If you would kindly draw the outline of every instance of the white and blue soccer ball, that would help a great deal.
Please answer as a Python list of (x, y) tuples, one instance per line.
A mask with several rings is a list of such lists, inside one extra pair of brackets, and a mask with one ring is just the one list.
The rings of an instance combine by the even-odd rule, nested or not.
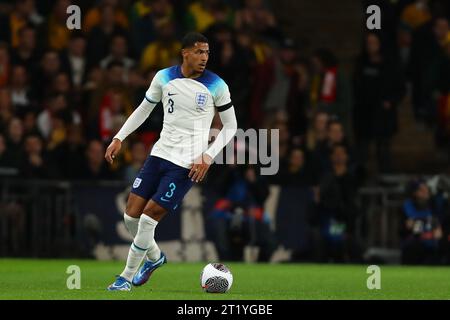
[(233, 281), (233, 276), (229, 268), (223, 264), (219, 263), (210, 263), (204, 267), (201, 273), (201, 286), (205, 292), (212, 293), (223, 293), (227, 292), (231, 288)]

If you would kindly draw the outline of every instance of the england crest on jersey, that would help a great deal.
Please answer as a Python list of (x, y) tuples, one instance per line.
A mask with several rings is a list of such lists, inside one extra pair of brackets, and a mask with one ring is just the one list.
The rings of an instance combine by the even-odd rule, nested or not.
[(140, 178), (136, 178), (133, 184), (133, 188), (138, 188), (140, 185), (142, 181), (142, 179)]
[(206, 105), (208, 96), (204, 93), (196, 93), (196, 104), (198, 108), (203, 109)]

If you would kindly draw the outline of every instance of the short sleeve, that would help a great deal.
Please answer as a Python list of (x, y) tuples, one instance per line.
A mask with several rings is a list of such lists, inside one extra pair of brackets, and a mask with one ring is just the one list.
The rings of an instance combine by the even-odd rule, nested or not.
[(232, 105), (231, 97), (229, 89), (227, 84), (221, 79), (218, 82), (218, 84), (214, 94), (214, 104), (219, 112), (225, 111), (225, 110), (229, 109)]
[(145, 95), (145, 99), (151, 103), (158, 103), (161, 101), (162, 97), (162, 76), (161, 71), (160, 71), (156, 73), (156, 74), (152, 80), (152, 81)]

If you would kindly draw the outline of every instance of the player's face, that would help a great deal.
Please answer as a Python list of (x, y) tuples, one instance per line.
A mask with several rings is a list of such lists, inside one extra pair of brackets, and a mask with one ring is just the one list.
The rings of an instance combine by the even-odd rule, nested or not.
[(204, 71), (206, 67), (207, 62), (209, 58), (209, 47), (208, 43), (204, 43), (196, 42), (194, 46), (191, 48), (186, 49), (185, 59), (190, 68), (195, 72), (200, 73)]

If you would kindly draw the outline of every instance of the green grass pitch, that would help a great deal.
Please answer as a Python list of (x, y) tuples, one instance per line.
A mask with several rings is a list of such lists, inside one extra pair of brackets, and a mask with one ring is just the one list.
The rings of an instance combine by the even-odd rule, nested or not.
[[(366, 265), (326, 265), (304, 264), (261, 264), (225, 263), (233, 271), (234, 282), (230, 291), (225, 294), (210, 294), (203, 292), (200, 286), (200, 273), (205, 263), (169, 263), (154, 272), (149, 282), (142, 287), (134, 288), (132, 292), (106, 292), (106, 287), (114, 280), (114, 276), (122, 271), (124, 261), (104, 262), (88, 260), (56, 260), (0, 259), (0, 299), (84, 299), (88, 300), (105, 299), (145, 299), (188, 300), (218, 299), (223, 300), (269, 300), (312, 299), (316, 300), (343, 299), (450, 299), (450, 267), (425, 267), (381, 266), (381, 290), (368, 290), (366, 284), (369, 276)], [(66, 286), (67, 279), (70, 275), (65, 272), (70, 265), (78, 265), (81, 270), (81, 289), (69, 290)]]

